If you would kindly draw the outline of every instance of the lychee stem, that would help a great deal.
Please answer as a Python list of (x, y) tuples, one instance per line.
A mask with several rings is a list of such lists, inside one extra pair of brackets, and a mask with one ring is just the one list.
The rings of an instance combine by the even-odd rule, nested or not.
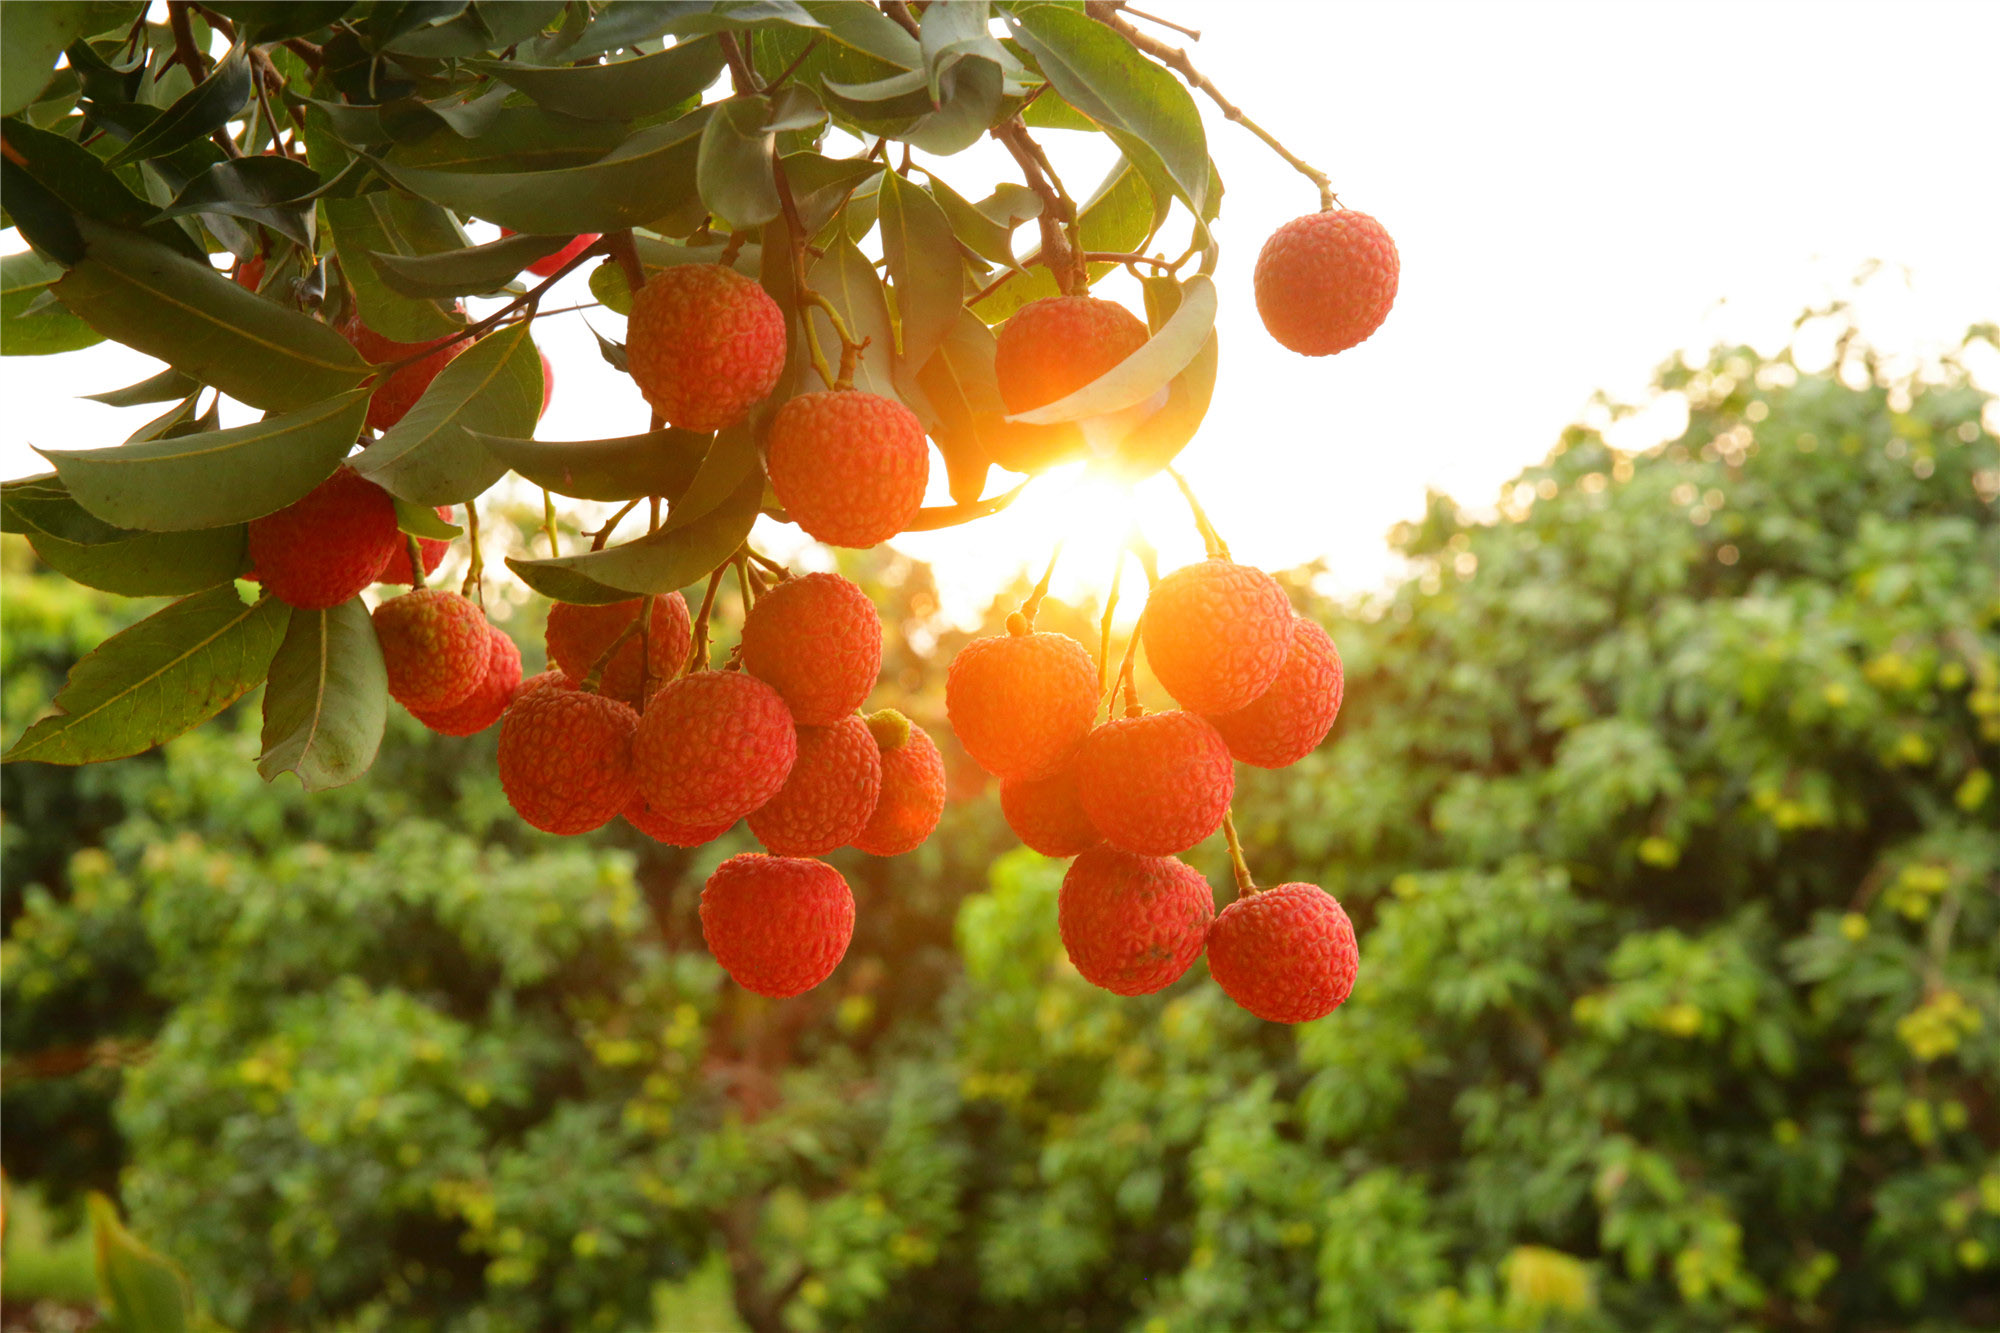
[(724, 575), (731, 565), (731, 561), (726, 560), (711, 572), (703, 599), (694, 623), (693, 634), (688, 657), (683, 667), (682, 674), (690, 674), (699, 669), (706, 669), (709, 661), (709, 621), (718, 589)]
[(1259, 891), (1250, 873), (1233, 819), (1233, 810), (1225, 810), (1223, 828), (1228, 846), (1235, 882), (1239, 897), (1246, 897)]
[(600, 691), (602, 678), (612, 658), (635, 634), (640, 632), (646, 613), (650, 611), (651, 601), (650, 596), (642, 604), (641, 613), (626, 624), (594, 661), (580, 687), (584, 692), (595, 693)]
[(1129, 715), (1137, 715), (1141, 710), (1138, 704), (1134, 679), (1135, 657), (1144, 615), (1143, 609), (1139, 621), (1135, 622), (1128, 640), (1120, 667), (1105, 701), (1108, 719), (1115, 705), (1119, 687), (1123, 685)]
[(466, 505), (467, 522), (466, 527), (469, 542), (470, 558), (467, 574), (461, 587), (461, 596), (470, 596), (476, 586), (479, 600), (483, 607), (483, 559), (481, 551), (477, 510), (474, 502), (468, 501)]
[(650, 625), (654, 610), (654, 598), (649, 595), (643, 600), (640, 614), (637, 620), (640, 631), (641, 666), (639, 700), (642, 708), (651, 691), (652, 670)]
[(413, 589), (420, 590), (426, 586), (426, 581), (421, 549), (417, 538), (413, 535), (405, 533), (404, 537), (408, 559), (411, 564)]
[(1018, 612), (1027, 630), (1032, 630), (1041, 603), (1048, 593), (1054, 570), (1064, 546), (1064, 540), (1059, 538), (1053, 549), (1043, 576), (1022, 604)]
[(1123, 570), (1129, 550), (1127, 545), (1121, 544), (1115, 558), (1114, 569), (1100, 625), (1100, 651), (1098, 657), (1098, 685), (1100, 696), (1107, 690), (1109, 683), (1111, 640), (1114, 613), (1118, 604)]
[(548, 541), (552, 558), (558, 555), (556, 512), (553, 495), (549, 490), (543, 489), (544, 504), (543, 529)]
[(1217, 558), (1227, 560), (1231, 558), (1229, 549), (1209, 519), (1186, 479), (1174, 468), (1170, 466), (1164, 469), (1176, 483), (1188, 504), (1197, 527), (1204, 540), (1207, 555), (1213, 559)]

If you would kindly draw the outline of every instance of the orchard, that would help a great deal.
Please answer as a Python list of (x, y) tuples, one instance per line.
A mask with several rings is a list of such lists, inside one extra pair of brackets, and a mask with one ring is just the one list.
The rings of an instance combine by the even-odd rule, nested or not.
[[(167, 363), (161, 375), (106, 397), (178, 404), (122, 445), (41, 449), (54, 471), (6, 486), (8, 526), (80, 583), (178, 600), (93, 651), (6, 759), (75, 764), (119, 759), (169, 740), (264, 683), (263, 775), (323, 790), (367, 774), (392, 700), (434, 731), (461, 737), (497, 725), (499, 778), (519, 818), (549, 834), (584, 835), (620, 818), (662, 843), (695, 848), (745, 822), (765, 851), (731, 858), (711, 878), (701, 911), (706, 944), (740, 985), (783, 998), (824, 982), (848, 949), (855, 907), (845, 880), (817, 858), (843, 845), (895, 857), (923, 843), (946, 801), (936, 742), (892, 706), (861, 714), (878, 681), (883, 627), (865, 593), (837, 574), (797, 573), (750, 543), (760, 515), (850, 550), (993, 515), (1048, 469), (1078, 461), (1128, 484), (1167, 468), (1200, 428), (1214, 382), (1222, 188), (1193, 96), (1202, 93), (1298, 170), (1316, 212), (1236, 224), (1268, 235), (1256, 260), (1256, 308), (1271, 337), (1305, 357), (1337, 354), (1374, 334), (1392, 308), (1399, 264), (1391, 238), (1118, 4), (511, 4), (432, 14), (422, 7), (175, 3), (157, 26), (135, 5), (57, 6), (24, 25), (55, 71), (9, 83), (5, 148), (9, 215), (34, 249), (7, 261), (24, 313), (79, 346), (107, 337)], [(1127, 995), (1169, 986), (1216, 940), (1223, 988), (1259, 1016), (1292, 1023), (1330, 1013), (1354, 983), (1355, 935), (1339, 904), (1309, 884), (1260, 893), (1233, 835), (1234, 765), (1294, 763), (1327, 736), (1341, 703), (1340, 654), (1265, 572), (1236, 563), (1187, 489), (1210, 559), (1159, 577), (1121, 654), (1108, 613), (1096, 645), (1034, 627), (1047, 578), (997, 636), (969, 644), (951, 667), (949, 723), (974, 760), (1003, 782), (1023, 841), (1076, 859), (1063, 895), (1063, 938), (1083, 975)], [(585, 442), (535, 438), (554, 370), (532, 338), (552, 286), (583, 268), (602, 304), (627, 316), (624, 342), (599, 341), (651, 410), (629, 435)], [(546, 496), (548, 554), (487, 561), (479, 507), (510, 472)], [(546, 670), (532, 677), (484, 605), (509, 574), (549, 600)], [(1108, 136), (1119, 165), (1080, 203), (1038, 140), (1047, 131)], [(1230, 833), (1239, 899), (1216, 917), (1205, 880), (1175, 858), (1221, 829)], [(559, 550), (556, 495), (624, 505), (583, 550)], [(1020, 179), (939, 174), (982, 138), (1004, 145)], [(1143, 312), (1092, 294), (1092, 282), (1123, 268), (1142, 280)], [(1132, 673), (1139, 646), (1178, 709), (1148, 711)], [(715, 609), (732, 576), (744, 610), (733, 647)], [(924, 506), (934, 458), (954, 503)], [(223, 396), (265, 415), (224, 428)], [(464, 578), (432, 582), (457, 549)]]

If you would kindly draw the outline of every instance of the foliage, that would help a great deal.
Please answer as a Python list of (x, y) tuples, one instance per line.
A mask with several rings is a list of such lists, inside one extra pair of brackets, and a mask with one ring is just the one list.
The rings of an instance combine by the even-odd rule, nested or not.
[[(784, 1006), (728, 989), (696, 939), (692, 895), (724, 845), (691, 856), (617, 837), (557, 843), (509, 822), (481, 749), (393, 722), (373, 778), (311, 799), (251, 777), (257, 722), (245, 706), (111, 775), (102, 824), (37, 829), (31, 887), (5, 945), (9, 1058), (98, 1030), (151, 1033), (148, 1058), (114, 1080), (134, 1226), (181, 1262), (231, 1328), (646, 1327), (651, 1284), (725, 1254), (748, 1328), (1168, 1329), (1986, 1327), (2000, 1242), (2000, 842), (1992, 775), (2000, 764), (2000, 458), (1989, 404), (1954, 363), (1891, 380), (1852, 339), (1830, 372), (1736, 348), (1661, 375), (1690, 405), (1679, 439), (1634, 456), (1577, 427), (1482, 520), (1441, 499), (1401, 536), (1412, 576), (1385, 598), (1338, 609), (1293, 579), (1300, 605), (1329, 620), (1349, 665), (1349, 701), (1332, 742), (1283, 778), (1246, 777), (1246, 841), (1260, 877), (1328, 883), (1361, 928), (1362, 977), (1337, 1016), (1293, 1030), (1256, 1023), (1197, 976), (1138, 1002), (1095, 991), (1064, 963), (1052, 906), (1060, 868), (1016, 850), (956, 747), (947, 826), (904, 863), (841, 860), (863, 906), (853, 952), (826, 987)], [(880, 599), (891, 637), (885, 672), (929, 719), (957, 632), (939, 623), (924, 572), (882, 551), (846, 566)], [(9, 578), (8, 661), (54, 665), (102, 629), (103, 604), (40, 578)], [(19, 810), (77, 774), (39, 766), (11, 770), (8, 834)], [(107, 975), (145, 979), (143, 1004), (78, 1006)], [(1082, 632), (1093, 612), (1048, 603), (1042, 623)], [(16, 587), (66, 610), (16, 623)], [(52, 1085), (8, 1081), (7, 1115)], [(1219, 846), (1197, 856), (1225, 884)]]

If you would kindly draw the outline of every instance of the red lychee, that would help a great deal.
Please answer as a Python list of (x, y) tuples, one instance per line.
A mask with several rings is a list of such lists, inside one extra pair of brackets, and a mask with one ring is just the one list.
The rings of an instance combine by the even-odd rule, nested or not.
[(269, 592), (293, 607), (322, 610), (341, 604), (375, 581), (376, 573), (400, 542), (393, 500), (385, 490), (344, 465), (300, 500), (248, 524), (248, 554), (257, 575)]
[[(397, 543), (376, 574), (375, 582), (409, 585), (415, 582), (411, 575), (411, 566), (408, 554), (408, 542), (399, 536)], [(437, 570), (450, 546), (450, 539), (417, 538), (426, 578)], [(452, 511), (450, 506), (438, 506), (436, 511), (441, 520), (451, 521)]]
[(1358, 966), (1358, 948), (1352, 924), (1340, 903), (1315, 884), (1289, 883), (1244, 896), (1220, 912), (1210, 929), (1207, 947), (1211, 974), (1227, 995), (1253, 1014), (1270, 1022), (1301, 1023), (1324, 1016), (1349, 998)]
[(622, 813), (628, 823), (649, 837), (664, 844), (682, 848), (692, 848), (705, 845), (728, 832), (735, 822), (700, 827), (687, 825), (665, 818), (651, 808), (642, 795), (635, 794)]
[(423, 343), (403, 343), (388, 338), (367, 327), (356, 312), (338, 329), (371, 364), (390, 364), (429, 348), (433, 353), (397, 371), (376, 385), (366, 416), (367, 428), (384, 432), (400, 421), (422, 396), (445, 366), (471, 346), (461, 335), (449, 335)]
[(545, 414), (552, 400), (553, 388), (553, 366), (546, 354), (538, 352), (543, 378), (542, 400), (538, 418)]
[(479, 683), (467, 697), (456, 705), (433, 711), (412, 711), (417, 720), (432, 731), (445, 735), (468, 736), (484, 730), (498, 719), (512, 701), (522, 682), (522, 666), (519, 650), (511, 638), (497, 626), (487, 623), (486, 628), (489, 647), (485, 669)]
[(1400, 261), (1394, 242), (1375, 218), (1357, 211), (1340, 209), (1303, 216), (1281, 226), (1266, 242), (1255, 265), (1254, 282), (1257, 308), (1270, 335), (1291, 350), (1307, 356), (1323, 356), (1343, 351), (1367, 339), (1385, 320), (1397, 293)]
[(786, 579), (756, 601), (742, 629), (744, 669), (778, 689), (800, 725), (825, 726), (851, 715), (862, 705), (879, 675), (884, 637), (880, 617), (864, 591), (851, 581), (832, 573), (814, 573)]
[(782, 788), (796, 758), (798, 742), (792, 717), (777, 692), (764, 682), (738, 672), (700, 671), (670, 683), (650, 699), (634, 744), (633, 759), (639, 790), (653, 810), (676, 823), (698, 828), (732, 823), (764, 805)]
[(563, 681), (538, 679), (523, 688), (503, 715), (498, 747), (499, 777), (510, 804), (530, 825), (554, 834), (573, 835), (599, 828), (625, 808), (634, 796), (631, 749), (638, 718), (630, 707), (617, 700), (568, 687)]
[(772, 798), (748, 817), (749, 829), (769, 851), (781, 855), (819, 855), (846, 844), (864, 831), (880, 796), (883, 767), (879, 748), (865, 721), (852, 715), (828, 727), (797, 727), (796, 758), (784, 784)]
[(255, 293), (260, 289), (266, 272), (267, 261), (261, 253), (239, 262), (232, 276), (237, 285)]
[(713, 955), (733, 980), (750, 991), (772, 998), (786, 998), (807, 991), (827, 979), (844, 955), (853, 934), (855, 903), (846, 882), (834, 868), (817, 860), (746, 853), (726, 859), (709, 878), (701, 895), (700, 912), (704, 938)]
[(928, 476), (929, 454), (922, 425), (910, 410), (892, 399), (851, 389), (805, 394), (787, 401), (773, 420), (768, 441), (768, 471), (771, 485), (790, 518), (815, 539), (836, 546), (867, 549), (907, 529), (920, 510)]
[(1233, 764), (1226, 744), (1210, 723), (1191, 713), (1171, 711), (1111, 721), (1092, 732), (1078, 751), (1075, 768), (1078, 799), (1090, 821), (1112, 845), (1143, 855), (1166, 856), (1192, 848), (1219, 828), (1233, 793)]
[(1161, 580), (1148, 599), (1140, 630), (1148, 661), (1160, 682), (1186, 710), (1208, 714), (1229, 712), (1250, 703), (1269, 688), (1283, 666), (1291, 644), (1294, 613), (1282, 588), (1265, 572), (1218, 558), (1180, 568)]
[(937, 826), (946, 801), (946, 776), (941, 754), (929, 736), (895, 709), (884, 709), (868, 716), (866, 724), (880, 750), (882, 777), (880, 795), (865, 829), (850, 842), (865, 853), (883, 857), (905, 854), (923, 843)]
[(1055, 632), (1011, 632), (969, 642), (951, 661), (947, 683), (947, 713), (953, 729), (970, 756), (990, 773), (1005, 779), (1030, 779), (1046, 776), (1066, 765), (1090, 730), (1098, 702), (1097, 670), (1086, 650), (1072, 638)]
[(1087, 981), (1119, 995), (1134, 996), (1156, 992), (1180, 978), (1201, 952), (1214, 914), (1212, 890), (1200, 873), (1175, 858), (1136, 855), (1113, 848), (1099, 847), (1081, 852), (1064, 877), (1059, 899), (1059, 928), (1068, 956)]
[(1077, 795), (1074, 767), (1070, 765), (1047, 777), (1029, 780), (1009, 779), (1000, 783), (1000, 800), (1004, 818), (1023, 844), (1044, 855), (1057, 858), (1072, 857), (1104, 840), (1083, 809)]
[(391, 696), (414, 712), (436, 712), (460, 704), (477, 689), (485, 673), (491, 649), (487, 623), (478, 606), (456, 593), (437, 589), (421, 589), (383, 602), (373, 614)]
[[(1113, 302), (1087, 296), (1057, 296), (1029, 303), (1009, 318), (997, 337), (994, 369), (1003, 403), (1009, 414), (1026, 412), (1060, 399), (1109, 372), (1150, 338), (1147, 326), (1130, 311)], [(994, 435), (995, 462), (1012, 472), (1036, 472), (1082, 452), (1083, 436), (1075, 423), (1036, 427), (1018, 425)]]
[(1337, 716), (1343, 693), (1343, 668), (1337, 648), (1326, 629), (1302, 615), (1293, 621), (1292, 643), (1278, 677), (1262, 695), (1241, 709), (1209, 717), (1237, 760), (1270, 769), (1283, 768), (1308, 755), (1326, 737)]
[(674, 265), (655, 274), (634, 297), (628, 322), (627, 361), (631, 375), (654, 410), (670, 425), (689, 431), (711, 432), (732, 424), (774, 389), (786, 361), (787, 339), (783, 311), (757, 283), (727, 267), (711, 264)]
[[(655, 595), (644, 647), (636, 632), (611, 658), (602, 677), (601, 691), (639, 708), (642, 667), (649, 666), (650, 685), (655, 691), (675, 676), (687, 659), (692, 639), (691, 615), (683, 596), (678, 592)], [(606, 605), (589, 606), (557, 602), (550, 607), (546, 623), (545, 642), (548, 659), (574, 681), (584, 681), (595, 663), (643, 609), (644, 599), (638, 598)]]
[[(530, 263), (525, 271), (540, 277), (549, 277), (553, 276), (590, 246), (600, 239), (600, 233), (579, 234), (565, 247)], [(503, 237), (518, 234), (511, 229), (501, 228)]]

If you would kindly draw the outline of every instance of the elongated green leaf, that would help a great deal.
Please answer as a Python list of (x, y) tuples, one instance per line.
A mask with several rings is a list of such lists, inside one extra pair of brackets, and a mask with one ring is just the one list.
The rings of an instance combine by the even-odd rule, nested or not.
[[(80, 257), (82, 246), (74, 215), (137, 230), (188, 257), (206, 263), (206, 255), (176, 223), (154, 221), (155, 209), (91, 152), (69, 138), (13, 120), (0, 127), (6, 145), (5, 164), (9, 174), (5, 206), (14, 221), (35, 245), (67, 264)], [(39, 187), (45, 198), (36, 198), (31, 186)], [(16, 171), (29, 178), (25, 182), (14, 177)]]
[[(1143, 245), (1153, 229), (1154, 216), (1152, 195), (1140, 173), (1122, 159), (1079, 211), (1079, 231), (1085, 250), (1128, 253)], [(977, 304), (976, 312), (990, 323), (998, 323), (1026, 303), (1061, 294), (1056, 280), (1045, 267), (1038, 265), (1009, 279)], [(1090, 264), (1092, 280), (1117, 267), (1112, 264)]]
[(726, 560), (748, 534), (760, 511), (765, 483), (761, 470), (752, 470), (723, 504), (683, 527), (656, 532), (635, 541), (601, 551), (543, 560), (509, 558), (507, 564), (532, 588), (558, 600), (587, 604), (607, 604), (637, 595), (673, 591), (700, 579)]
[(229, 584), (181, 599), (109, 639), (77, 663), (55, 701), (56, 713), (35, 722), (1, 759), (79, 764), (126, 757), (153, 747), (210, 718), (262, 680), (283, 634), (288, 608), (270, 596), (246, 607)]
[(982, 257), (1009, 267), (1019, 267), (1012, 249), (1012, 234), (1015, 226), (1039, 214), (1039, 198), (1027, 190), (1028, 197), (1036, 201), (1035, 211), (1006, 215), (1005, 222), (992, 217), (980, 206), (967, 200), (934, 174), (929, 177), (929, 191), (946, 218), (955, 236)]
[(565, 7), (561, 0), (475, 0), (461, 14), (443, 23), (402, 34), (389, 45), (396, 53), (436, 59), (453, 59), (506, 49), (539, 34), (548, 24), (563, 15)]
[(310, 249), (313, 243), (313, 209), (311, 197), (322, 185), (320, 177), (309, 166), (290, 157), (268, 154), (221, 161), (188, 182), (176, 195), (173, 204), (159, 214), (169, 218), (194, 213), (218, 213), (260, 223)]
[(681, 495), (676, 497), (659, 531), (671, 532), (691, 526), (728, 502), (747, 478), (754, 474), (761, 479), (763, 472), (752, 429), (746, 421), (720, 432), (703, 457), (694, 477)]
[(123, 1333), (182, 1333), (190, 1327), (193, 1294), (185, 1276), (170, 1262), (142, 1244), (120, 1223), (115, 1206), (105, 1196), (92, 1192), (87, 1200), (91, 1220), (95, 1275), (101, 1304), (113, 1328)]
[(90, 544), (120, 541), (130, 535), (128, 531), (103, 522), (75, 503), (57, 474), (51, 472), (0, 483), (0, 530), (29, 536), (45, 533), (73, 543)]
[(369, 393), (359, 389), (292, 412), (228, 430), (205, 431), (108, 449), (85, 451), (42, 450), (78, 504), (113, 526), (145, 531), (176, 532), (223, 526), (266, 515), (302, 497), (337, 468), (363, 427)]
[[(1192, 438), (1205, 417), (1212, 398), (1219, 358), (1217, 333), (1212, 329), (1194, 358), (1171, 382), (1166, 404), (1140, 424), (1119, 444), (1116, 456), (1119, 471), (1133, 480), (1149, 475), (1170, 463)], [(1173, 320), (1187, 291), (1171, 277), (1163, 276), (1144, 279), (1150, 326), (1162, 330)]]
[(132, 533), (128, 540), (91, 544), (75, 543), (42, 533), (31, 534), (28, 539), (41, 561), (75, 582), (127, 597), (178, 596), (207, 589), (237, 577), (246, 567), (247, 527), (240, 525), (182, 533)]
[(368, 609), (358, 597), (327, 610), (293, 609), (284, 639), (271, 663), (264, 702), (259, 773), (269, 782), (282, 772), (294, 772), (307, 792), (345, 785), (362, 776), (374, 761), (386, 724), (389, 698), (383, 657)]
[(325, 324), (258, 298), (203, 264), (195, 263), (138, 234), (80, 219), (77, 225), (88, 246), (84, 259), (53, 287), (59, 299), (101, 333), (167, 363), (253, 407), (281, 411), (317, 402), (353, 387), (366, 372), (366, 364), (347, 341)]
[(45, 355), (81, 349), (101, 341), (101, 336), (57, 301), (41, 299), (65, 270), (31, 251), (0, 257), (0, 353), (7, 355)]
[(354, 0), (219, 0), (206, 6), (248, 29), (252, 43), (274, 42), (301, 36), (333, 23), (354, 7)]
[(574, 237), (514, 235), (484, 245), (414, 256), (375, 252), (369, 256), (384, 283), (404, 295), (419, 298), (451, 297), (495, 292), (506, 286), (529, 264), (570, 244)]
[(998, 65), (1003, 51), (988, 29), (990, 11), (986, 0), (958, 0), (954, 3), (928, 6), (922, 14), (919, 38), (930, 93), (935, 101), (943, 102), (941, 80), (958, 62), (969, 57), (986, 59)]
[(900, 355), (915, 366), (924, 363), (952, 325), (962, 307), (964, 293), (963, 264), (950, 221), (931, 194), (892, 171), (882, 178), (880, 212), (884, 254), (896, 294)]
[[(810, 284), (838, 310), (856, 341), (866, 340), (870, 347), (862, 354), (854, 379), (855, 387), (893, 398), (893, 332), (883, 286), (872, 264), (853, 243), (842, 237), (833, 243), (811, 269)], [(809, 315), (815, 322), (821, 344), (830, 360), (838, 360), (840, 341), (825, 313), (815, 307)]]
[(200, 83), (177, 100), (109, 160), (112, 167), (164, 155), (220, 129), (247, 104), (253, 90), (248, 49), (239, 41)]
[(1006, 423), (994, 368), (995, 339), (991, 329), (973, 313), (961, 309), (943, 341), (915, 377), (931, 414), (925, 423), (945, 460), (955, 501), (975, 500), (982, 492), (991, 462), (1012, 454), (1011, 440), (1027, 433)]
[(866, 0), (800, 0), (800, 6), (824, 27), (826, 37), (832, 42), (906, 69), (919, 67), (922, 59), (919, 43), (899, 25)]
[(35, 102), (54, 73), (55, 60), (71, 42), (126, 25), (141, 7), (136, 3), (84, 3), (20, 4), (9, 6), (6, 15), (6, 38), (0, 52), (0, 115), (12, 116)]
[(412, 536), (448, 541), (462, 534), (463, 529), (440, 515), (438, 506), (417, 504), (398, 498), (394, 502), (399, 531)]
[(646, 434), (594, 441), (555, 442), (481, 435), (478, 440), (490, 453), (528, 481), (561, 495), (593, 501), (621, 501), (654, 494), (675, 500), (687, 490), (710, 446), (710, 436), (668, 428)]
[(827, 158), (816, 153), (785, 154), (781, 159), (805, 233), (814, 235), (824, 227), (856, 188), (883, 171), (882, 163), (867, 160)]
[(201, 386), (191, 377), (180, 371), (170, 369), (128, 387), (97, 394), (83, 396), (88, 400), (116, 407), (126, 407), (185, 398), (194, 394)]
[(1207, 277), (1197, 276), (1186, 283), (1178, 308), (1157, 333), (1110, 371), (1060, 399), (1032, 410), (1011, 415), (1008, 420), (1016, 424), (1047, 425), (1108, 415), (1143, 403), (1163, 388), (1195, 358), (1213, 330), (1217, 304), (1215, 286)]
[(690, 98), (697, 98), (718, 78), (725, 60), (717, 38), (701, 37), (637, 59), (596, 66), (535, 66), (513, 61), (469, 61), (467, 66), (512, 86), (547, 109), (579, 117), (636, 120), (667, 111)]
[(352, 460), (356, 469), (401, 498), (420, 504), (441, 505), (468, 501), (483, 492), (506, 471), (506, 465), (486, 450), (476, 435), (523, 436), (532, 432), (539, 413), (543, 383), (539, 357), (525, 320), (488, 335), (445, 367), (403, 419)]
[(697, 180), (702, 200), (709, 210), (738, 230), (756, 228), (780, 215), (781, 206), (772, 169), (773, 134), (764, 127), (771, 109), (767, 98), (740, 98), (721, 103), (707, 121), (700, 144)]
[(915, 120), (897, 136), (927, 153), (949, 155), (961, 152), (976, 142), (998, 118), (1005, 94), (1005, 77), (1001, 66), (989, 60), (969, 59), (954, 63), (944, 75), (945, 97), (938, 107)]

